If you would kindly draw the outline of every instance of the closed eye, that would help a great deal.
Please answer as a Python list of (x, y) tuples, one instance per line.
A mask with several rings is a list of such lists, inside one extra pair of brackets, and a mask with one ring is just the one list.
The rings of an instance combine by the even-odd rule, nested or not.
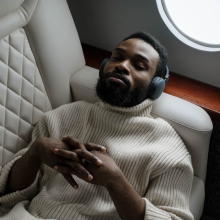
[(122, 60), (122, 58), (118, 57), (112, 57), (113, 60)]
[(146, 69), (138, 65), (134, 65), (137, 70), (146, 70)]

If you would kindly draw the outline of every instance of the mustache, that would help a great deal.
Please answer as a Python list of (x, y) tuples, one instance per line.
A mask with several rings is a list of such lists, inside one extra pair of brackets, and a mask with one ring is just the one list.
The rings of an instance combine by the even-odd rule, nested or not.
[(130, 81), (129, 80), (126, 76), (127, 75), (123, 73), (120, 71), (114, 70), (111, 72), (109, 72), (104, 75), (105, 77), (105, 79), (110, 77), (114, 77), (118, 75), (120, 75), (120, 79), (121, 77), (122, 79), (126, 85), (130, 87), (131, 85)]

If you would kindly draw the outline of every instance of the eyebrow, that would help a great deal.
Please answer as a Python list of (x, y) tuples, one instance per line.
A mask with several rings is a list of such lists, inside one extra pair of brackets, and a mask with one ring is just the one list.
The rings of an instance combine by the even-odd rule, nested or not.
[[(140, 58), (148, 62), (150, 62), (148, 58), (140, 54), (135, 54), (135, 56)], [(122, 48), (115, 48), (114, 51), (120, 51), (126, 53), (128, 52), (124, 49)]]

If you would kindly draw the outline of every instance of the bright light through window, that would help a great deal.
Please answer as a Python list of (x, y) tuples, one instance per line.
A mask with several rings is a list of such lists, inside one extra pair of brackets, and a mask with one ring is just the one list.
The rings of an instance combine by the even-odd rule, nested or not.
[(173, 24), (183, 35), (201, 45), (215, 47), (220, 45), (220, 0), (163, 0), (162, 2), (165, 11), (168, 17)]

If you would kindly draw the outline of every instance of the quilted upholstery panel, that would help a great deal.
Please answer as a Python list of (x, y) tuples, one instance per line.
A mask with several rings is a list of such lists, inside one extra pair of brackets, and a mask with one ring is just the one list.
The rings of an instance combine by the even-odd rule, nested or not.
[(46, 111), (51, 110), (51, 106), (44, 87), (37, 65), (26, 36), (24, 29), (20, 28), (11, 34), (0, 40), (0, 166), (7, 162), (12, 155), (28, 145), (31, 139), (31, 134), (34, 127)]

